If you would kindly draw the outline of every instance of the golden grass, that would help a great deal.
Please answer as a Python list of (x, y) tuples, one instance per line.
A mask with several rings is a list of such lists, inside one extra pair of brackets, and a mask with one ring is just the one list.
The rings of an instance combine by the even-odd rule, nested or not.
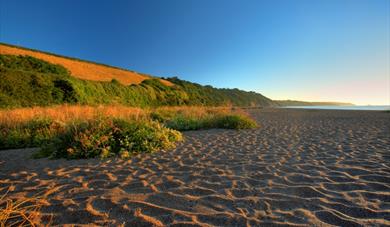
[(119, 105), (104, 105), (96, 106), (74, 105), (58, 105), (60, 106), (46, 107), (38, 107), (22, 108), (7, 110), (0, 110), (0, 126), (11, 128), (33, 119), (46, 118), (65, 123), (78, 120), (82, 121), (95, 119), (101, 117), (107, 117), (136, 120), (140, 120), (148, 118), (151, 112), (155, 112), (167, 114), (180, 114), (184, 116), (198, 118), (205, 116), (220, 114), (226, 114), (233, 113), (243, 115), (247, 115), (244, 111), (237, 109), (233, 110), (229, 107), (196, 107), (192, 106), (170, 107), (161, 107), (153, 109), (144, 109)]
[[(99, 81), (110, 81), (114, 78), (124, 85), (137, 84), (141, 83), (144, 79), (149, 79), (150, 77), (136, 72), (128, 71), (116, 68), (101, 65), (80, 61), (74, 60), (52, 55), (36, 51), (34, 51), (3, 45), (0, 44), (0, 54), (19, 55), (27, 55), (55, 64), (59, 64), (65, 67), (70, 71), (72, 76), (82, 79), (88, 80)], [(173, 84), (166, 80), (159, 80), (166, 85), (170, 86)]]
[(39, 107), (23, 108), (8, 110), (0, 110), (0, 125), (11, 127), (19, 124), (25, 122), (35, 119), (40, 118), (46, 118), (66, 123), (67, 122), (78, 120), (90, 120), (95, 119), (99, 117), (110, 117), (128, 119), (132, 119), (137, 120), (145, 116), (145, 111), (139, 108), (122, 106), (117, 105), (117, 106), (112, 105), (106, 106), (93, 106), (71, 105), (59, 105), (61, 106), (47, 107)]
[(8, 192), (8, 190), (4, 195), (0, 197), (0, 227), (13, 226), (36, 226), (37, 218), (40, 216), (41, 200), (39, 197), (26, 198), (18, 200), (6, 199)]

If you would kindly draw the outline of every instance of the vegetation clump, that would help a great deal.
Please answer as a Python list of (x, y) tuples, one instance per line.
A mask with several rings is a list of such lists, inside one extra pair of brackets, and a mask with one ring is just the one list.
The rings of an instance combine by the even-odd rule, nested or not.
[(139, 122), (133, 122), (117, 119), (102, 119), (87, 122), (75, 123), (67, 128), (66, 132), (57, 137), (51, 145), (43, 150), (46, 153), (48, 148), (50, 153), (51, 157), (58, 158), (93, 158), (95, 157), (106, 158), (114, 156), (119, 156), (123, 158), (127, 158), (134, 154), (154, 152), (158, 150), (171, 148), (175, 147), (175, 142), (183, 140), (180, 132), (167, 128), (159, 123), (151, 121)]
[(244, 112), (236, 110), (235, 112), (227, 108), (206, 108), (189, 107), (185, 108), (160, 108), (153, 112), (152, 112), (150, 117), (154, 120), (164, 123), (168, 127), (177, 130), (181, 131), (194, 130), (215, 128), (230, 129), (248, 129), (257, 127), (257, 123), (244, 113)]
[(173, 148), (176, 142), (183, 139), (181, 131), (213, 128), (244, 129), (257, 127), (256, 123), (242, 111), (230, 108), (192, 107), (161, 107), (153, 109), (143, 109), (120, 106), (71, 106), (66, 105), (54, 107), (39, 107), (9, 110), (0, 110), (0, 149), (5, 149), (31, 147), (44, 147), (35, 157), (70, 158), (89, 158), (98, 157), (103, 158), (117, 156), (124, 158), (128, 158), (135, 154), (153, 152), (163, 149)]
[(248, 117), (247, 116), (239, 115), (229, 115), (225, 116), (222, 116), (216, 120), (216, 125), (217, 123), (218, 128), (233, 129), (245, 129), (256, 128), (257, 126), (256, 122)]

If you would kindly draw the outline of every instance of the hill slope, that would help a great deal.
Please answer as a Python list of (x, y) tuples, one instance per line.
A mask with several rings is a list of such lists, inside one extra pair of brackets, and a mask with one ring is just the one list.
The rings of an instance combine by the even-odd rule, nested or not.
[(335, 102), (309, 102), (305, 101), (289, 100), (273, 100), (281, 106), (352, 106), (355, 105), (351, 103)]
[[(96, 63), (85, 61), (78, 59), (70, 58), (49, 53), (39, 51), (11, 45), (2, 43), (0, 43), (0, 54), (5, 55), (26, 55), (34, 57), (48, 62), (54, 64), (58, 64), (63, 66), (70, 71), (70, 75), (80, 79), (96, 81), (110, 81), (114, 79), (125, 85), (136, 84), (140, 83), (146, 79), (151, 79), (151, 76), (123, 69), (118, 68)], [(165, 80), (161, 80), (161, 82), (169, 86), (173, 84)]]
[(56, 65), (31, 56), (0, 55), (0, 108), (10, 108), (34, 106), (46, 106), (66, 103), (95, 105), (96, 104), (119, 104), (135, 106), (187, 105), (227, 106), (225, 105), (242, 106), (270, 106), (275, 105), (273, 101), (255, 92), (248, 92), (237, 89), (219, 89), (209, 86), (205, 86), (181, 80), (177, 78), (169, 78), (165, 80), (153, 78), (148, 78), (137, 84), (125, 85), (114, 79), (109, 82), (103, 81), (96, 81), (79, 79), (71, 75), (68, 69), (61, 65)]

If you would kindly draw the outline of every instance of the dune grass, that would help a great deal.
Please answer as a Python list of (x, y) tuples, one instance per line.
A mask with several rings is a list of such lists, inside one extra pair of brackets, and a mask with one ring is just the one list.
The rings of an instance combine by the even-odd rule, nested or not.
[(175, 147), (176, 142), (181, 141), (183, 137), (180, 131), (215, 128), (238, 129), (244, 129), (257, 127), (256, 123), (242, 110), (225, 107), (166, 107), (143, 109), (118, 105), (104, 106), (73, 106), (63, 105), (54, 107), (38, 107), (7, 110), (0, 110), (0, 149), (5, 149), (31, 147), (42, 147), (41, 151), (34, 157), (71, 158), (91, 158), (96, 157), (105, 158), (115, 156), (127, 158), (135, 154), (153, 152), (163, 149), (169, 149)]
[(6, 198), (8, 191), (0, 197), (0, 227), (11, 226), (36, 226), (36, 218), (40, 215), (40, 211), (41, 205), (39, 197), (33, 197), (19, 200), (13, 199), (8, 199)]
[(235, 109), (224, 107), (204, 108), (206, 107), (160, 107), (151, 112), (150, 115), (151, 119), (162, 123), (170, 128), (181, 131), (205, 129), (215, 128), (238, 129), (255, 128), (257, 125), (245, 112), (239, 109)]

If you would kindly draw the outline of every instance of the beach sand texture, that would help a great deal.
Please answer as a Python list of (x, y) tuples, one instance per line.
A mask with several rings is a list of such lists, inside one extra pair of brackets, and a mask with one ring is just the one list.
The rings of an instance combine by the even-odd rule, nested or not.
[(248, 110), (262, 126), (258, 129), (237, 131), (233, 130), (210, 130), (185, 132), (185, 141), (174, 150), (136, 156), (130, 160), (46, 160), (28, 160), (33, 149), (0, 151), (0, 188), (2, 193), (13, 184), (13, 191), (8, 193), (10, 198), (21, 198), (46, 193), (45, 205), (41, 210), (42, 214), (41, 221), (45, 224), (52, 214), (52, 225), (75, 224), (142, 226), (271, 226), (279, 225), (308, 226), (374, 226), (390, 225), (390, 113), (370, 111), (348, 111), (265, 109), (261, 110)]

